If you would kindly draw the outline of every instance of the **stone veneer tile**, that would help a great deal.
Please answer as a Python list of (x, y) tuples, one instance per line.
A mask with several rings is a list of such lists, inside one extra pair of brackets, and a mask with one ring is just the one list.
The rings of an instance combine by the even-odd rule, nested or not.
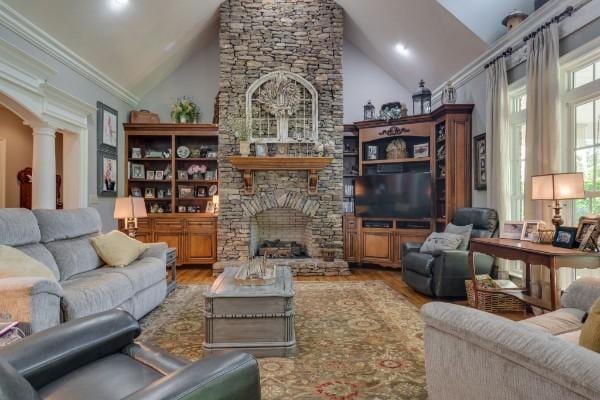
[[(251, 218), (262, 211), (278, 207), (295, 209), (312, 218), (311, 229), (313, 244), (316, 248), (337, 248), (341, 258), (343, 251), (342, 213), (343, 173), (343, 105), (342, 94), (343, 10), (332, 0), (288, 0), (284, 2), (257, 0), (227, 0), (220, 7), (220, 133), (219, 154), (220, 206), (218, 240), (218, 257), (220, 261), (234, 260), (248, 256), (250, 244)], [(319, 137), (321, 142), (335, 142), (334, 162), (319, 173), (319, 186), (317, 195), (307, 195), (307, 172), (297, 171), (282, 172), (274, 171), (256, 172), (255, 177), (255, 194), (251, 196), (244, 195), (242, 174), (228, 162), (227, 157), (238, 153), (237, 143), (227, 124), (228, 117), (243, 115), (245, 108), (245, 93), (250, 84), (261, 76), (278, 69), (288, 70), (302, 76), (314, 85), (319, 95)], [(327, 274), (333, 274), (338, 263), (327, 266)]]

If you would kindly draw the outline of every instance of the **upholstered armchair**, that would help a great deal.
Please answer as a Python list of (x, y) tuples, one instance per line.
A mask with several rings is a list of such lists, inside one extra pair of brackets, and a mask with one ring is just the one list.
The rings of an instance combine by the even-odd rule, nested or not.
[[(420, 252), (421, 243), (404, 243), (401, 250), (402, 254), (402, 273), (404, 282), (410, 287), (419, 292), (428, 296), (439, 297), (466, 297), (466, 292), (464, 281), (472, 277), (468, 267), (468, 251), (462, 250), (443, 251), (438, 255)], [(497, 234), (498, 226), (498, 215), (495, 210), (487, 208), (463, 208), (457, 210), (452, 221), (453, 225), (464, 226), (472, 224), (471, 238), (480, 238), (491, 237)], [(494, 259), (487, 255), (475, 253), (474, 262), (477, 274), (491, 274)]]
[(112, 310), (77, 319), (32, 335), (18, 342), (0, 349), (0, 399), (39, 400), (43, 399), (98, 400), (135, 400), (200, 399), (223, 400), (236, 399), (259, 400), (261, 396), (258, 363), (252, 356), (244, 353), (232, 352), (190, 363), (151, 346), (133, 340), (140, 334), (139, 324), (133, 316), (122, 310)]

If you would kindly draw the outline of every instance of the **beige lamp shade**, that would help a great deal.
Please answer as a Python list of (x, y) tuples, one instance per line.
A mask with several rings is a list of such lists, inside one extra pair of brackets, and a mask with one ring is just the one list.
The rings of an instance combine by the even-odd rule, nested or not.
[(125, 198), (117, 198), (115, 203), (114, 218), (116, 219), (139, 218), (143, 218), (147, 217), (146, 206), (143, 198), (139, 197), (127, 197)]
[(560, 173), (558, 174), (552, 174), (532, 176), (532, 200), (557, 200), (580, 199), (585, 197), (583, 175), (583, 173)]

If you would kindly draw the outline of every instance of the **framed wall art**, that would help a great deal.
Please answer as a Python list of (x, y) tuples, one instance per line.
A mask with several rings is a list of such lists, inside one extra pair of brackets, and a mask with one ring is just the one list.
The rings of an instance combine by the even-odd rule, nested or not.
[(474, 186), (476, 190), (487, 190), (487, 164), (486, 133), (473, 137), (473, 150), (474, 164), (473, 168), (474, 176)]
[(114, 109), (106, 105), (101, 102), (97, 102), (97, 127), (98, 149), (108, 152), (111, 151), (116, 153), (118, 146), (118, 112)]
[(97, 175), (98, 189), (98, 196), (105, 197), (117, 197), (118, 186), (117, 182), (118, 172), (118, 160), (116, 154), (98, 151), (97, 169), (98, 177)]

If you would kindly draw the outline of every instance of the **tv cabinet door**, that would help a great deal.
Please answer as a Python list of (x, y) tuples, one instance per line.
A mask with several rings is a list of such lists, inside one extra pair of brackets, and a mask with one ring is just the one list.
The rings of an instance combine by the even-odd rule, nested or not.
[(344, 252), (345, 250), (345, 260), (349, 262), (357, 262), (359, 255), (359, 250), (358, 233), (355, 231), (345, 232)]
[(384, 266), (397, 267), (394, 263), (394, 236), (393, 232), (373, 231), (362, 231), (361, 234), (362, 254), (361, 261), (367, 263), (372, 263), (379, 264)]

